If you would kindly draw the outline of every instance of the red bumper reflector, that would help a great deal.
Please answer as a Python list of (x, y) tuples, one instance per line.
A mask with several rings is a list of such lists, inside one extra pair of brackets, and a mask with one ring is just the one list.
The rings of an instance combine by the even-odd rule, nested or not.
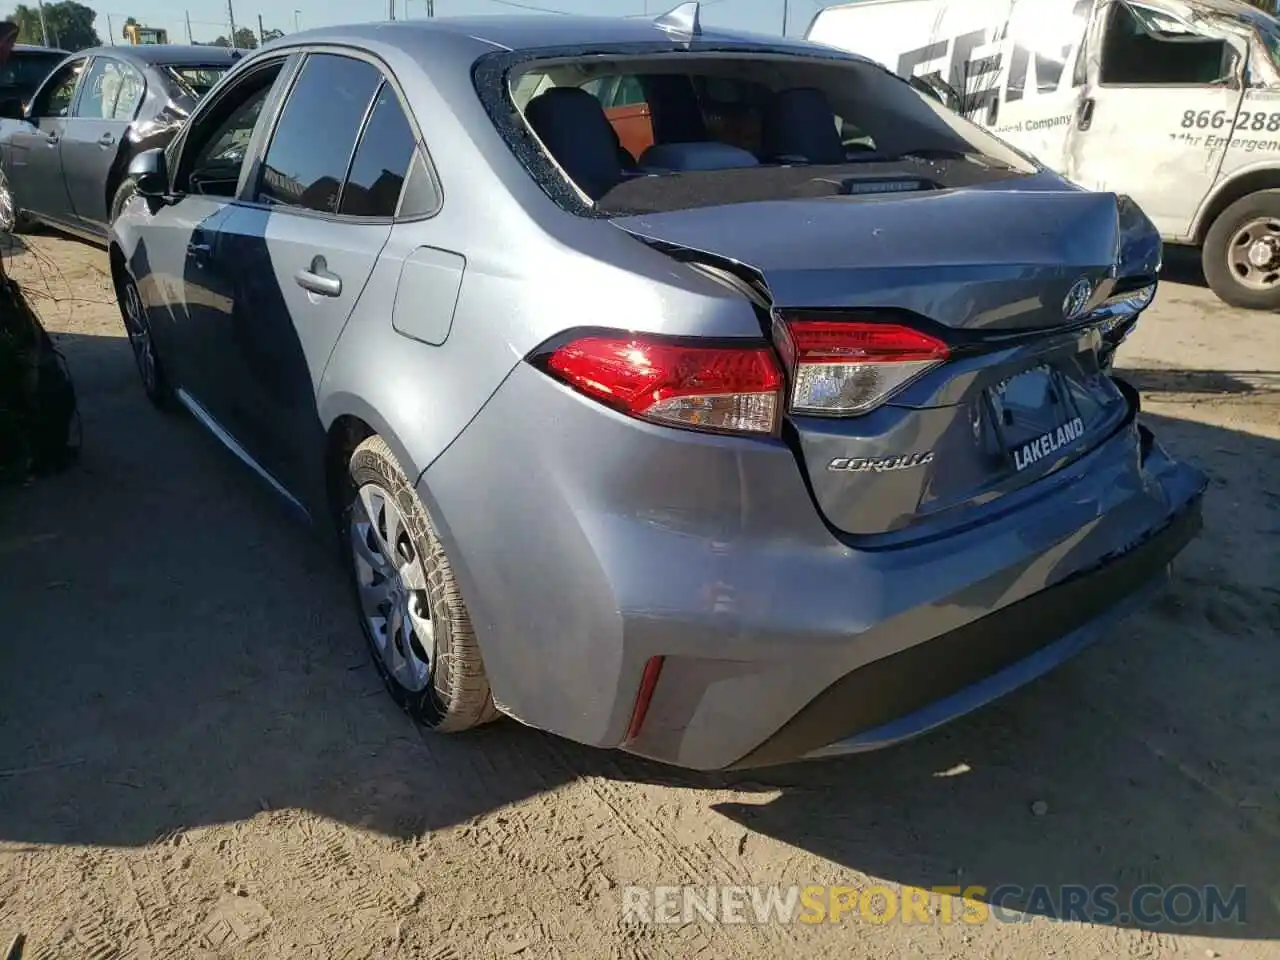
[(664, 657), (658, 656), (649, 659), (644, 667), (631, 718), (623, 742), (630, 742), (638, 736), (642, 728), (664, 661)]

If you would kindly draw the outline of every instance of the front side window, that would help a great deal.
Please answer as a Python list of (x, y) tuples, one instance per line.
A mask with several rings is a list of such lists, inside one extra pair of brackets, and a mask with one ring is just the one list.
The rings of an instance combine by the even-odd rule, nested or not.
[(373, 97), (382, 80), (379, 70), (366, 61), (332, 54), (314, 54), (308, 57), (288, 96), (266, 152), (256, 198), (262, 202), (291, 206), (326, 213), (338, 213), (339, 198), (357, 139)]
[(234, 197), (253, 133), (281, 66), (277, 63), (254, 72), (217, 100), (208, 111), (194, 120), (182, 149), (174, 185), (177, 190), (211, 196)]
[(620, 78), (614, 92), (611, 105), (617, 107), (643, 105), (646, 101), (644, 89), (638, 78), (632, 75), (627, 75)]
[(85, 65), (85, 60), (81, 59), (68, 64), (58, 71), (43, 90), (38, 100), (33, 107), (32, 116), (59, 118), (68, 116), (75, 93), (78, 80)]
[(1197, 32), (1192, 26), (1161, 11), (1120, 0), (1111, 4), (1107, 18), (1102, 48), (1099, 82), (1105, 85), (1166, 85), (1175, 86), (1220, 84), (1235, 77), (1240, 58), (1234, 47), (1224, 39), (1211, 37)]

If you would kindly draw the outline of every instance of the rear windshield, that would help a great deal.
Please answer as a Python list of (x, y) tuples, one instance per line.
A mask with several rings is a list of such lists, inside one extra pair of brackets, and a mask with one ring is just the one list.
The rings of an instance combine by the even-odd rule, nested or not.
[[(507, 111), (489, 110), (500, 129), (511, 119), (515, 130), (504, 130), (517, 154), (562, 206), (587, 215), (609, 215), (807, 196), (872, 192), (870, 181), (889, 185), (882, 189), (906, 190), (1028, 175), (1038, 171), (1034, 163), (936, 100), (874, 65), (850, 59), (758, 53), (680, 52), (641, 56), (540, 57), (510, 66), (503, 82)], [(545, 182), (549, 176), (570, 187), (566, 193)], [(477, 70), (477, 86), (485, 82), (485, 71)]]
[(204, 96), (229, 68), (221, 65), (209, 66), (184, 66), (170, 66), (166, 69), (182, 91), (186, 93), (194, 99), (198, 99)]
[(18, 51), (13, 53), (5, 64), (0, 67), (0, 87), (34, 90), (67, 55), (60, 53), (39, 53)]

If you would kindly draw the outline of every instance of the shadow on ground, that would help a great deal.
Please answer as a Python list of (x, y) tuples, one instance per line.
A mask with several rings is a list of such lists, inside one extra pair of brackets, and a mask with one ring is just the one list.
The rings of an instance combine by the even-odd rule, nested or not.
[(1151, 368), (1125, 368), (1119, 373), (1144, 394), (1245, 395), (1260, 393), (1280, 394), (1280, 371), (1230, 371)]
[[(733, 802), (708, 801), (722, 817), (848, 868), (902, 884), (997, 887), (1115, 884), (1123, 892), (1143, 883), (1247, 886), (1247, 924), (1211, 927), (1215, 935), (1250, 939), (1280, 937), (1280, 786), (1275, 704), (1280, 701), (1280, 594), (1267, 587), (1280, 507), (1255, 479), (1280, 468), (1278, 444), (1249, 435), (1153, 416), (1147, 421), (1177, 454), (1216, 462), (1205, 537), (1189, 551), (1179, 589), (1111, 641), (1008, 699), (921, 741), (859, 758), (732, 775), (688, 775), (617, 754), (583, 748), (507, 722), (456, 738), (422, 737), (389, 702), (368, 662), (337, 562), (188, 418), (158, 414), (143, 401), (124, 338), (59, 337), (76, 374), (86, 424), (84, 461), (67, 474), (0, 495), (0, 841), (141, 846), (178, 829), (241, 820), (265, 808), (301, 808), (400, 838), (452, 825), (587, 776), (741, 792)], [(1259, 581), (1245, 584), (1226, 574), (1231, 556), (1256, 554)], [(1160, 927), (1164, 923), (1116, 916), (1105, 923)], [(1055, 904), (1006, 902), (1052, 916)], [(1193, 919), (1182, 932), (1208, 932), (1210, 926)]]
[(1160, 273), (1160, 280), (1175, 283), (1186, 284), (1206, 288), (1208, 285), (1204, 275), (1199, 248), (1166, 244), (1164, 250), (1163, 264)]

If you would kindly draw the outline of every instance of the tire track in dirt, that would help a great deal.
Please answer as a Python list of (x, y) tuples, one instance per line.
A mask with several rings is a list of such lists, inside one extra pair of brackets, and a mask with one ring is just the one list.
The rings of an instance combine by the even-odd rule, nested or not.
[[(659, 850), (661, 860), (677, 863), (682, 869), (684, 881), (689, 884), (725, 886), (748, 885), (753, 881), (727, 860), (719, 849), (699, 843), (679, 844), (671, 840), (645, 806), (635, 803), (617, 784), (637, 778), (624, 768), (629, 762), (621, 757), (611, 757), (605, 762), (614, 779), (593, 774), (577, 766), (565, 746), (548, 738), (545, 742), (548, 753), (554, 761), (573, 774), (613, 815), (618, 823), (641, 845)], [(685, 945), (693, 949), (692, 956), (724, 946), (731, 955), (741, 947), (740, 939), (729, 937), (722, 924), (710, 924), (696, 920), (677, 929), (695, 942)], [(795, 948), (796, 942), (787, 924), (766, 923), (752, 926), (777, 948)], [(625, 937), (624, 943), (637, 950), (642, 949), (634, 937)], [(637, 927), (622, 920), (619, 900), (619, 930)], [(656, 928), (646, 924), (641, 928), (656, 932)]]

